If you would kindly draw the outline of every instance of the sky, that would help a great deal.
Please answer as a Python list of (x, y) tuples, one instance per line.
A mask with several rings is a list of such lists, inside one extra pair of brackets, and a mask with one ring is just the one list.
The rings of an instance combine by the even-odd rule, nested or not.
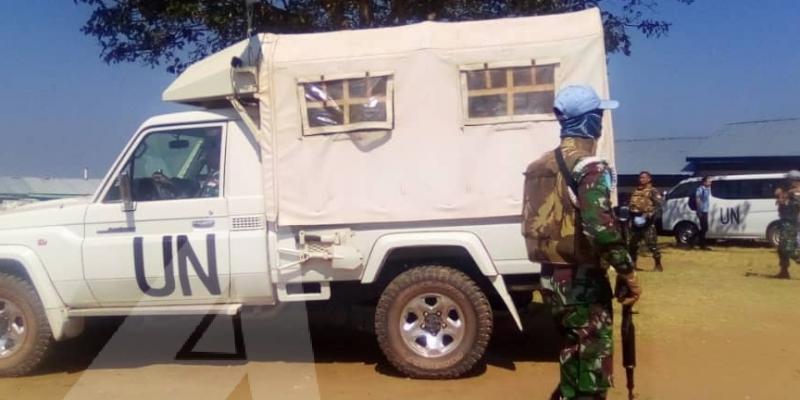
[[(88, 168), (90, 177), (101, 178), (137, 127), (149, 116), (183, 110), (182, 106), (161, 102), (161, 93), (174, 78), (161, 67), (152, 68), (131, 63), (107, 65), (100, 58), (101, 49), (94, 38), (86, 36), (79, 30), (90, 14), (90, 8), (65, 0), (44, 0), (12, 1), (0, 1), (0, 162), (0, 176), (80, 177), (84, 168)], [(711, 134), (724, 123), (800, 116), (800, 2), (795, 0), (697, 0), (690, 7), (673, 0), (659, 0), (656, 17), (674, 23), (668, 37), (650, 40), (635, 34), (631, 57), (611, 55), (609, 65), (611, 95), (623, 105), (613, 113), (616, 137), (629, 139), (680, 136), (703, 136)]]

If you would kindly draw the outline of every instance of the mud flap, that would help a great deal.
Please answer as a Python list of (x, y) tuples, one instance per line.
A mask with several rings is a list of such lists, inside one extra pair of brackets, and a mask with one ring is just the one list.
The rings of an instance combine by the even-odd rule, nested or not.
[(515, 305), (509, 293), (506, 285), (501, 274), (488, 277), (498, 294), (501, 298), (512, 316), (519, 330), (523, 332), (523, 329), (520, 317)]

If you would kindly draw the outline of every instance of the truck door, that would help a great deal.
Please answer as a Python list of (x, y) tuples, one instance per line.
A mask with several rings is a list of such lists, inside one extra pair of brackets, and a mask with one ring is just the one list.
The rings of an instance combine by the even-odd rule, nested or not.
[[(99, 199), (87, 209), (85, 224), (85, 238), (83, 250), (84, 275), (98, 302), (104, 306), (209, 303), (228, 300), (230, 276), (228, 208), (223, 195), (225, 124), (207, 124), (194, 126), (158, 128), (144, 132), (130, 148), (125, 158), (116, 168)], [(135, 211), (123, 211), (118, 177), (123, 171), (130, 176), (130, 189)]]

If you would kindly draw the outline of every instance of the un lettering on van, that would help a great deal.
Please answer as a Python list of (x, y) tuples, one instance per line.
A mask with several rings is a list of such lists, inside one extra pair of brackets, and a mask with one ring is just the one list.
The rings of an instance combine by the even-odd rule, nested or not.
[[(206, 259), (207, 269), (204, 269), (198, 257), (186, 235), (178, 235), (175, 239), (177, 243), (178, 271), (178, 276), (183, 296), (192, 296), (192, 288), (189, 280), (188, 269), (190, 265), (210, 294), (215, 295), (221, 295), (216, 257), (215, 234), (208, 234), (206, 238)], [(143, 237), (137, 237), (133, 239), (135, 276), (138, 287), (144, 294), (154, 297), (164, 297), (172, 295), (176, 288), (176, 283), (174, 267), (173, 236), (162, 236), (162, 249), (163, 271), (165, 280), (162, 287), (152, 287), (146, 278), (144, 260)]]
[(723, 209), (720, 215), (720, 223), (724, 225), (731, 224), (735, 225), (739, 225), (741, 222), (740, 215), (741, 217), (740, 211), (738, 206), (736, 207)]

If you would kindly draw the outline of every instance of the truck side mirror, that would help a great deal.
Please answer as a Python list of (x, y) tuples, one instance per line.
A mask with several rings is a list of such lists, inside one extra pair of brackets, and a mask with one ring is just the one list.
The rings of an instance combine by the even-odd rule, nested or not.
[(128, 171), (124, 171), (119, 174), (118, 180), (120, 195), (123, 204), (122, 207), (123, 212), (131, 212), (135, 211), (135, 204), (132, 198), (131, 189), (131, 179)]

